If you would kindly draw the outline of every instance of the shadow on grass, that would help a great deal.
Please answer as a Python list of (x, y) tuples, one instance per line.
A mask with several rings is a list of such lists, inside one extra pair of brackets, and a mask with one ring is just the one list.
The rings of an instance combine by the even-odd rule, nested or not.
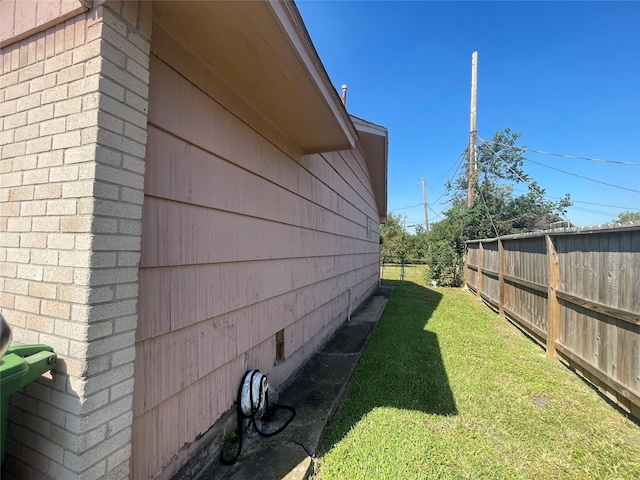
[(337, 443), (368, 413), (379, 406), (419, 411), (439, 415), (457, 415), (457, 408), (442, 359), (437, 335), (427, 329), (429, 320), (441, 301), (442, 294), (405, 280), (404, 285), (399, 281), (385, 280), (383, 284), (395, 288), (381, 319), (372, 335), (355, 372), (348, 392), (339, 410), (333, 418), (322, 444), (322, 453), (327, 452)]

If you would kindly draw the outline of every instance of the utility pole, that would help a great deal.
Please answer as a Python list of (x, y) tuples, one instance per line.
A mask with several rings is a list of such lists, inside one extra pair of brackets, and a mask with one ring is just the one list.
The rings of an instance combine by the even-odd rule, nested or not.
[(474, 189), (476, 166), (476, 148), (477, 138), (476, 115), (477, 93), (477, 50), (472, 55), (472, 74), (471, 97), (470, 128), (469, 154), (468, 175), (468, 195), (467, 206), (470, 207), (474, 204)]
[(422, 183), (423, 201), (424, 207), (425, 223), (426, 233), (428, 236), (429, 232), (428, 211), (427, 198), (426, 193), (426, 189), (424, 177), (422, 177)]

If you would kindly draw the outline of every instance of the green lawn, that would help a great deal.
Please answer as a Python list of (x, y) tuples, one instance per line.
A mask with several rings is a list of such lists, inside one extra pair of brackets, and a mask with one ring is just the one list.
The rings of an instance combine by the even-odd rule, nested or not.
[(405, 285), (392, 281), (393, 268), (386, 267), (383, 283), (397, 285), (381, 320), (357, 368), (350, 390), (330, 426), (314, 479), (414, 479), (471, 478), (512, 479), (640, 479), (640, 427), (625, 418), (558, 361), (547, 359), (544, 352), (467, 292), (455, 289), (426, 289), (419, 268), (407, 269)]

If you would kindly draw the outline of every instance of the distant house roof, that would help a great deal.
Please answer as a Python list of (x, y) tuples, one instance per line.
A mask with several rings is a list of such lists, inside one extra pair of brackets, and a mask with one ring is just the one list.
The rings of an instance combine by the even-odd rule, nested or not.
[(575, 226), (568, 220), (558, 215), (547, 215), (539, 218), (534, 225), (535, 230), (547, 230), (559, 228), (572, 228)]

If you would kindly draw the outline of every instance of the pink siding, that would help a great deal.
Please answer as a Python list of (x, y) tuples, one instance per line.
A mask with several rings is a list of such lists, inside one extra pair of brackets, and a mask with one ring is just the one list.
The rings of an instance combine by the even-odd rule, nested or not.
[(247, 368), (259, 368), (268, 373), (274, 370), (276, 331), (285, 330), (285, 354), (288, 358), (347, 317), (349, 287), (360, 302), (377, 283), (379, 254), (378, 224), (373, 220), (371, 238), (367, 239), (367, 218), (379, 219), (366, 164), (359, 150), (304, 156), (285, 153), (157, 57), (151, 57), (150, 101), (140, 273), (139, 318), (136, 337), (133, 478), (146, 478), (158, 472), (187, 442), (192, 442), (232, 406), (240, 377)]

